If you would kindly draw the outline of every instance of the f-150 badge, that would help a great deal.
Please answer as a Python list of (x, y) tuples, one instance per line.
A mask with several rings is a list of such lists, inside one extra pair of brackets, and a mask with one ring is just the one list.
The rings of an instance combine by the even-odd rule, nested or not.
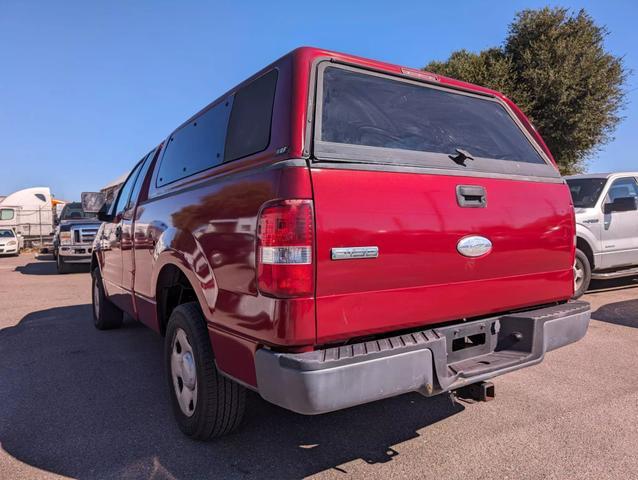
[(331, 248), (331, 256), (332, 260), (360, 259), (373, 258), (378, 258), (378, 246), (367, 246), (365, 247), (349, 247)]

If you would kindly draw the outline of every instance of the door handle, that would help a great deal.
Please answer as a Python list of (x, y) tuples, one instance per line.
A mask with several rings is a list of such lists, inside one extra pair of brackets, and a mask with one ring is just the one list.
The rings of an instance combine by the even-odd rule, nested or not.
[(457, 185), (456, 190), (457, 201), (460, 207), (469, 208), (485, 208), (487, 205), (487, 197), (485, 188), (481, 186), (469, 185)]

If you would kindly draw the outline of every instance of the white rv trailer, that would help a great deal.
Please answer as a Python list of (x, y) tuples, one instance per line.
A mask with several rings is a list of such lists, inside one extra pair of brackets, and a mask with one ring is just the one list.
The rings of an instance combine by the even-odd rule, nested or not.
[(32, 187), (15, 192), (9, 195), (0, 202), (0, 228), (11, 228), (17, 233), (22, 235), (26, 244), (38, 243), (42, 247), (44, 241), (50, 239), (54, 230), (54, 208), (49, 187)]

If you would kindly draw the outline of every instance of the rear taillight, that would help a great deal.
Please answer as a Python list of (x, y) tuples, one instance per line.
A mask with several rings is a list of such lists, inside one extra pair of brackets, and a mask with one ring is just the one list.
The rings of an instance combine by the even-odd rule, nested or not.
[(313, 210), (313, 204), (311, 200), (296, 200), (285, 200), (269, 205), (262, 209), (258, 223), (258, 249), (257, 254), (258, 266), (257, 270), (258, 287), (261, 292), (278, 297), (294, 297), (311, 295), (314, 289), (313, 246), (314, 229)]

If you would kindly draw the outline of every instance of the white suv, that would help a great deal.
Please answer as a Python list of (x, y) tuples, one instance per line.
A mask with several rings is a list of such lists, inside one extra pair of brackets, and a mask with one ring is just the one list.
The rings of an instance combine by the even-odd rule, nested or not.
[(577, 227), (577, 247), (575, 267), (575, 297), (581, 296), (587, 289), (591, 279), (607, 279), (638, 275), (638, 172), (622, 172), (616, 173), (577, 175), (566, 177), (574, 203)]

